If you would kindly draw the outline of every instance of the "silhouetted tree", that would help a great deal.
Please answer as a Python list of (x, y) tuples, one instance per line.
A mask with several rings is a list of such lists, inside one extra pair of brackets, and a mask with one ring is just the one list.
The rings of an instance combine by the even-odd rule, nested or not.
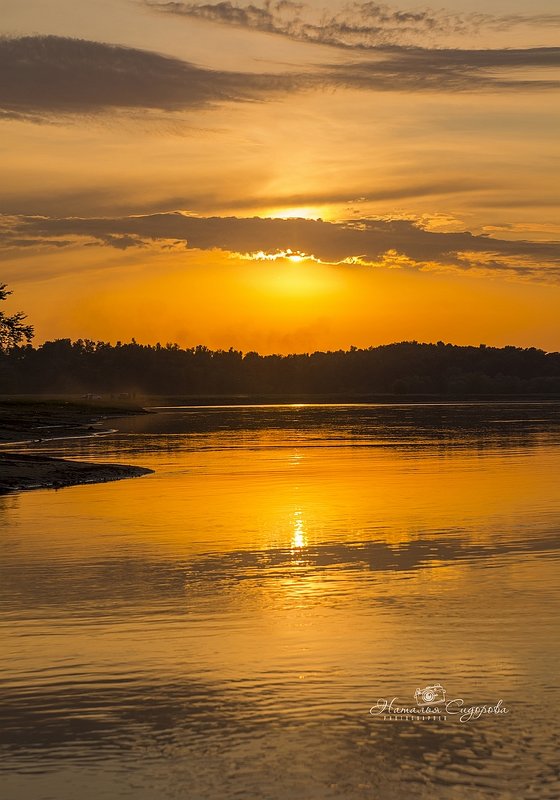
[[(23, 324), (27, 316), (21, 312), (9, 316), (0, 310), (0, 351), (7, 352), (24, 341), (30, 342), (33, 336), (33, 326)], [(5, 284), (0, 284), (0, 301), (5, 300), (12, 292), (8, 291)]]

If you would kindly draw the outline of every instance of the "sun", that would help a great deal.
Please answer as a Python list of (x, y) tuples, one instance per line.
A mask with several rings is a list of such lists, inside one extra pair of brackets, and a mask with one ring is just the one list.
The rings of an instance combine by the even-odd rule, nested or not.
[(318, 208), (312, 207), (295, 207), (291, 208), (280, 208), (272, 209), (265, 215), (268, 217), (282, 219), (298, 219), (317, 220), (321, 219), (321, 214)]

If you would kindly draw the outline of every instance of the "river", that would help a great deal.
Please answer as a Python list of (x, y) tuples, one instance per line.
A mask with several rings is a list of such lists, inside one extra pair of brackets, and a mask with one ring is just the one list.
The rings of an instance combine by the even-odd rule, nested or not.
[[(153, 475), (111, 483), (0, 496), (1, 557), (1, 780), (5, 800), (223, 800), (349, 800), (558, 798), (558, 663), (560, 408), (554, 404), (433, 404), (421, 405), (309, 405), (161, 408), (149, 415), (117, 420), (114, 435), (42, 445), (41, 452), (90, 460), (142, 465), (156, 470)], [(472, 706), (485, 707), (477, 719), (456, 713)], [(391, 701), (407, 713), (377, 712)]]

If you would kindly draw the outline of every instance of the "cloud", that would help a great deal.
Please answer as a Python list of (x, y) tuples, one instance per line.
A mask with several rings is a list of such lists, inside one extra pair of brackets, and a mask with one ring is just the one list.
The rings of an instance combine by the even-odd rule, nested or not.
[(228, 72), (199, 68), (193, 64), (147, 51), (83, 40), (52, 36), (28, 36), (0, 39), (0, 118), (38, 119), (53, 114), (91, 113), (116, 109), (148, 109), (171, 111), (199, 108), (219, 103), (256, 101), (275, 93), (296, 88), (291, 76)]
[[(325, 85), (382, 91), (445, 91), (525, 89), (544, 90), (560, 88), (560, 80), (516, 74), (519, 70), (540, 70), (560, 67), (560, 47), (548, 47), (488, 49), (430, 48), (418, 46), (418, 42), (425, 43), (428, 37), (437, 34), (477, 33), (483, 27), (503, 30), (520, 25), (538, 25), (548, 27), (560, 25), (560, 15), (512, 15), (501, 17), (485, 14), (458, 15), (427, 10), (403, 11), (372, 2), (351, 4), (335, 15), (287, 0), (280, 0), (261, 5), (233, 3), (229, 0), (208, 4), (146, 0), (147, 5), (159, 12), (208, 21), (282, 36), (295, 41), (328, 46), (352, 52), (361, 59), (353, 63), (326, 65), (319, 72)], [(365, 54), (371, 57), (370, 61), (363, 61)]]
[[(142, 50), (81, 40), (50, 36), (34, 36), (14, 39), (0, 38), (0, 120), (42, 121), (71, 114), (84, 115), (118, 110), (136, 114), (137, 110), (168, 112), (198, 109), (231, 102), (256, 102), (303, 89), (337, 87), (373, 91), (429, 91), (516, 90), (530, 87), (532, 91), (560, 88), (560, 81), (552, 79), (531, 79), (527, 70), (560, 66), (560, 48), (541, 48), (509, 50), (429, 50), (422, 48), (387, 46), (376, 49), (375, 58), (343, 64), (325, 64), (305, 72), (284, 74), (231, 72), (201, 68), (187, 62)], [(521, 78), (515, 71), (524, 68)]]
[(445, 91), (524, 90), (556, 90), (560, 88), (560, 80), (555, 78), (532, 77), (530, 70), (540, 70), (560, 67), (560, 48), (545, 48), (490, 50), (430, 49), (411, 47), (388, 46), (377, 50), (383, 59), (330, 65), (322, 68), (328, 71), (328, 82), (334, 85), (342, 85), (349, 88), (366, 90)]
[(115, 218), (10, 217), (5, 219), (6, 241), (36, 238), (40, 241), (73, 237), (78, 241), (120, 248), (152, 244), (160, 247), (181, 246), (202, 250), (218, 250), (240, 255), (275, 255), (289, 250), (329, 263), (348, 263), (409, 268), (452, 268), (460, 270), (480, 269), (488, 273), (508, 272), (547, 281), (560, 279), (560, 242), (497, 239), (468, 232), (435, 232), (410, 219), (371, 218), (344, 222), (326, 222), (322, 220), (226, 217), (203, 217), (174, 212)]
[(159, 12), (283, 36), (297, 41), (349, 49), (369, 50), (384, 44), (413, 44), (442, 36), (477, 35), (483, 30), (506, 31), (521, 27), (559, 28), (560, 14), (497, 15), (482, 13), (453, 13), (428, 9), (401, 10), (388, 5), (371, 2), (356, 2), (345, 5), (343, 9), (335, 13), (302, 3), (280, 0), (259, 5), (251, 3), (240, 4), (226, 0), (214, 3), (170, 2), (163, 0), (145, 0), (147, 6)]
[[(448, 179), (408, 183), (404, 181), (396, 181), (371, 191), (348, 190), (330, 191), (326, 188), (323, 192), (309, 193), (265, 195), (257, 192), (250, 193), (247, 197), (240, 194), (233, 196), (204, 193), (161, 198), (149, 208), (143, 203), (142, 212), (152, 212), (166, 210), (170, 208), (180, 208), (203, 214), (221, 211), (225, 209), (229, 212), (258, 209), (273, 209), (314, 208), (329, 205), (341, 205), (361, 207), (363, 204), (417, 198), (425, 198), (474, 193), (489, 188), (495, 188), (496, 184), (479, 177), (474, 179), (461, 176), (455, 176)], [(26, 214), (35, 212), (14, 210), (14, 203), (11, 197), (3, 201), (0, 193), (0, 214), (4, 205), (6, 212)]]
[(354, 190), (325, 191), (313, 193), (263, 195), (260, 191), (260, 182), (252, 191), (248, 191), (248, 180), (233, 193), (215, 190), (209, 192), (204, 184), (191, 187), (189, 193), (171, 195), (161, 192), (161, 187), (148, 184), (146, 191), (157, 195), (153, 200), (138, 199), (137, 187), (131, 190), (124, 187), (99, 189), (95, 187), (77, 190), (59, 190), (55, 193), (42, 187), (0, 187), (0, 215), (45, 216), (65, 216), (79, 208), (83, 215), (112, 216), (124, 214), (149, 213), (179, 208), (203, 214), (236, 210), (297, 208), (339, 204), (360, 206), (365, 203), (475, 193), (488, 188), (496, 189), (496, 183), (483, 178), (455, 175), (445, 179), (407, 183), (403, 180), (395, 180), (372, 191)]

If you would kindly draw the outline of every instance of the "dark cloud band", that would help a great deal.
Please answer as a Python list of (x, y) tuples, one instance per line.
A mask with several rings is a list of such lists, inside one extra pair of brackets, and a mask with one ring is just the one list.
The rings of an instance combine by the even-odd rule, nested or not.
[(9, 117), (52, 114), (85, 113), (102, 110), (143, 108), (169, 111), (203, 107), (218, 103), (252, 101), (295, 88), (293, 79), (289, 76), (228, 72), (203, 69), (186, 62), (147, 51), (89, 41), (51, 36), (31, 36), (12, 39), (0, 38), (0, 112)]
[(413, 221), (400, 219), (367, 219), (336, 223), (319, 220), (225, 217), (199, 217), (175, 212), (120, 218), (64, 218), (22, 217), (6, 219), (6, 238), (8, 246), (15, 239), (28, 241), (35, 237), (40, 244), (54, 239), (75, 237), (122, 249), (157, 242), (167, 246), (171, 243), (202, 250), (216, 249), (237, 254), (276, 253), (290, 249), (329, 263), (345, 262), (376, 263), (388, 253), (402, 256), (419, 265), (430, 263), (466, 269), (483, 263), (487, 269), (498, 271), (509, 270), (519, 274), (556, 279), (560, 268), (560, 242), (512, 241), (464, 232), (434, 232), (425, 229)]
[(353, 63), (325, 65), (290, 74), (232, 72), (200, 68), (187, 62), (142, 50), (68, 38), (35, 36), (0, 40), (0, 119), (38, 120), (58, 115), (94, 113), (119, 109), (126, 111), (141, 109), (169, 112), (197, 109), (230, 102), (253, 102), (304, 89), (336, 87), (373, 91), (452, 91), (516, 90), (530, 87), (532, 91), (560, 88), (560, 80), (528, 75), (530, 69), (540, 70), (560, 65), (560, 48), (540, 48), (525, 50), (432, 50), (386, 46), (377, 50), (374, 58)]

